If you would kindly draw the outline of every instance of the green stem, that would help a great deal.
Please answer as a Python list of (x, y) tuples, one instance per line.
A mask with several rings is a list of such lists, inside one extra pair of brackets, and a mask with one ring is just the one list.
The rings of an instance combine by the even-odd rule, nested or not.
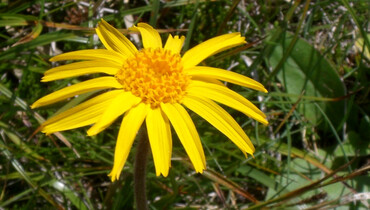
[(144, 123), (141, 128), (140, 132), (139, 132), (137, 149), (136, 153), (134, 171), (134, 190), (136, 205), (136, 209), (139, 210), (147, 210), (148, 208), (146, 193), (146, 163), (148, 158), (149, 148), (149, 141), (146, 127), (145, 123)]

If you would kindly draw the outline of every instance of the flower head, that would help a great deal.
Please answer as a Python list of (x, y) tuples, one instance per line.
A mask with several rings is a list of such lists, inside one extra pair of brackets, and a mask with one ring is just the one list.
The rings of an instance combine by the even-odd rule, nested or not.
[(196, 171), (201, 173), (206, 167), (205, 157), (198, 133), (185, 107), (199, 115), (228, 137), (244, 153), (254, 154), (254, 146), (237, 122), (220, 106), (216, 102), (229, 106), (264, 124), (268, 124), (266, 117), (261, 111), (248, 100), (225, 86), (220, 81), (225, 81), (260, 91), (267, 92), (263, 85), (245, 76), (227, 70), (197, 65), (208, 57), (217, 53), (245, 43), (244, 38), (238, 33), (234, 33), (218, 36), (202, 43), (189, 50), (182, 57), (180, 53), (185, 38), (169, 35), (164, 47), (158, 32), (149, 25), (141, 23), (131, 29), (141, 33), (144, 48), (139, 50), (121, 33), (102, 19), (97, 28), (96, 32), (106, 49), (81, 50), (62, 54), (51, 58), (50, 61), (73, 60), (85, 60), (78, 62), (64, 65), (47, 70), (41, 81), (45, 82), (88, 74), (101, 73), (107, 75), (78, 83), (54, 92), (36, 101), (31, 107), (35, 108), (47, 105), (87, 92), (99, 90), (109, 90), (45, 121), (42, 126), (42, 132), (48, 134), (94, 124), (87, 132), (90, 136), (95, 135), (111, 125), (118, 117), (123, 116), (117, 140), (114, 159), (114, 165), (110, 174), (112, 181), (118, 179), (128, 156), (137, 132), (145, 120), (150, 144), (157, 175), (167, 176), (171, 163), (172, 139), (170, 126), (171, 124), (185, 149)]

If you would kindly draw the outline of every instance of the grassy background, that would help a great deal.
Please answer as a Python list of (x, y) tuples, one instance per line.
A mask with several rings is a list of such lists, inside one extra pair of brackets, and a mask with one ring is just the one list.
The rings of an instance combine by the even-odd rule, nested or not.
[[(63, 87), (90, 78), (86, 76), (47, 83), (40, 83), (43, 72), (56, 65), (47, 60), (52, 56), (63, 52), (103, 47), (92, 30), (101, 17), (119, 29), (125, 29), (129, 23), (148, 22), (163, 30), (162, 38), (167, 39), (167, 33), (185, 35), (186, 40), (183, 52), (201, 42), (220, 34), (239, 31), (250, 44), (213, 56), (201, 64), (232, 70), (251, 77), (263, 83), (270, 92), (265, 94), (231, 85), (229, 87), (251, 100), (267, 114), (270, 124), (264, 126), (231, 109), (227, 109), (240, 124), (256, 146), (255, 158), (247, 158), (223, 135), (199, 117), (192, 115), (203, 143), (207, 159), (208, 169), (203, 175), (195, 174), (180, 143), (175, 136), (172, 166), (168, 178), (155, 177), (153, 161), (149, 160), (147, 180), (148, 196), (151, 209), (216, 209), (223, 208), (232, 209), (259, 208), (266, 207), (278, 209), (308, 209), (327, 208), (350, 209), (369, 208), (369, 144), (370, 140), (369, 53), (369, 4), (366, 0), (274, 1), (249, 0), (219, 1), (188, 0), (152, 1), (69, 1), (38, 0), (34, 1), (4, 0), (0, 4), (0, 209), (126, 209), (134, 208), (133, 195), (133, 159), (135, 152), (135, 144), (119, 181), (111, 183), (107, 176), (113, 164), (113, 154), (119, 123), (115, 124), (97, 136), (86, 137), (87, 127), (46, 136), (38, 131), (38, 127), (45, 119), (82, 101), (92, 95), (86, 94), (74, 99), (33, 111), (29, 107), (36, 99)], [(135, 34), (130, 38), (135, 42)]]

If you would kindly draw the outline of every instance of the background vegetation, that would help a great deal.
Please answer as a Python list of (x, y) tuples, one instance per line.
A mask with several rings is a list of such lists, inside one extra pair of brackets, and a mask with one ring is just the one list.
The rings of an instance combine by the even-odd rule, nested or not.
[[(86, 94), (68, 101), (33, 111), (29, 107), (35, 100), (58, 89), (88, 78), (82, 77), (47, 83), (40, 83), (43, 72), (58, 64), (47, 61), (53, 55), (76, 50), (102, 47), (93, 29), (101, 17), (127, 34), (126, 28), (132, 23), (149, 22), (162, 30), (164, 40), (168, 33), (186, 35), (184, 50), (219, 34), (238, 31), (245, 37), (249, 44), (209, 58), (203, 64), (232, 70), (251, 77), (263, 83), (270, 92), (265, 94), (230, 85), (235, 90), (255, 103), (267, 114), (270, 124), (263, 126), (233, 110), (228, 110), (235, 117), (256, 146), (255, 158), (247, 158), (224, 136), (196, 115), (192, 115), (203, 143), (207, 159), (208, 169), (204, 174), (195, 174), (180, 143), (174, 137), (174, 151), (171, 170), (167, 178), (155, 176), (153, 161), (149, 161), (147, 179), (148, 197), (151, 209), (237, 209), (270, 207), (274, 209), (316, 209), (320, 208), (357, 209), (369, 209), (369, 188), (370, 92), (369, 49), (369, 2), (365, 0), (317, 1), (260, 0), (208, 1), (202, 0), (128, 1), (101, 0), (97, 1), (67, 0), (62, 1), (44, 0), (1, 0), (0, 8), (0, 209), (134, 209), (132, 169), (135, 145), (119, 181), (111, 183), (107, 176), (113, 164), (113, 154), (119, 123), (94, 137), (86, 137), (87, 127), (46, 136), (38, 131), (38, 127), (45, 119), (80, 102), (92, 95)], [(140, 46), (136, 34), (128, 36)]]

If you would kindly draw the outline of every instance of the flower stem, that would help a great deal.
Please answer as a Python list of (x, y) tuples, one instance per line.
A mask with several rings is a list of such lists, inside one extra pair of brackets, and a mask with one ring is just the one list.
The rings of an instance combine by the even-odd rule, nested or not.
[(144, 122), (140, 130), (138, 137), (138, 142), (135, 160), (134, 171), (134, 190), (136, 205), (136, 209), (139, 210), (147, 210), (148, 206), (146, 194), (146, 163), (148, 158), (149, 148), (149, 141), (146, 127), (145, 122)]

